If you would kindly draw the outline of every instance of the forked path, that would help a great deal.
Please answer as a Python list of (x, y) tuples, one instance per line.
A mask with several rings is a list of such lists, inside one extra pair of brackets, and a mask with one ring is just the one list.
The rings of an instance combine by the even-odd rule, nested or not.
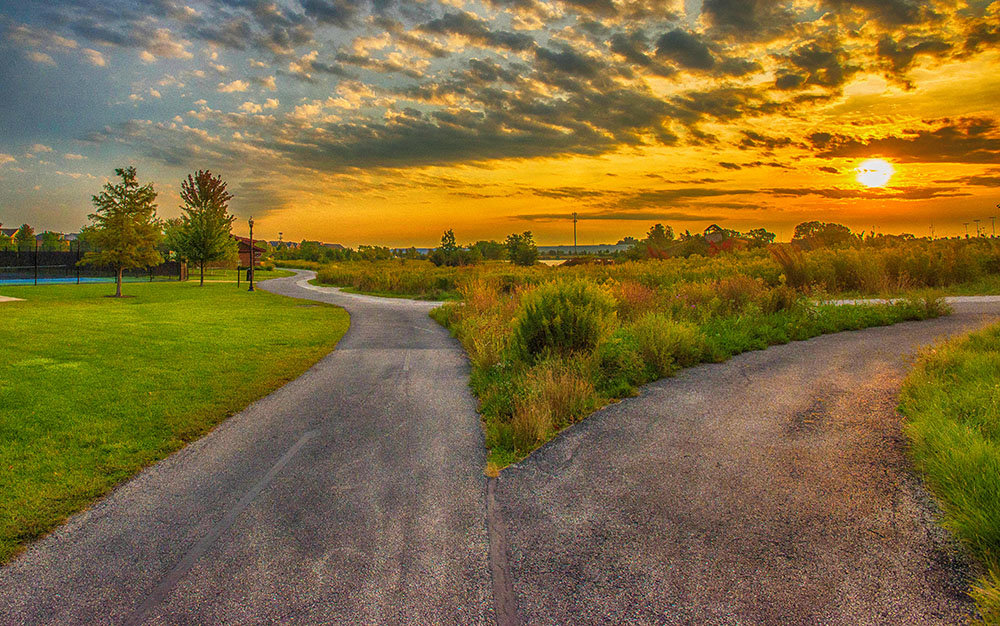
[(298, 379), (231, 418), (205, 437), (143, 472), (0, 569), (0, 623), (247, 623), (580, 624), (631, 623), (762, 624), (957, 623), (966, 612), (964, 566), (931, 518), (934, 510), (907, 465), (894, 401), (910, 356), (918, 347), (997, 317), (1000, 305), (990, 301), (958, 303), (953, 317), (834, 335), (739, 356), (724, 364), (697, 367), (644, 388), (639, 397), (606, 407), (486, 485), (482, 434), (468, 386), (468, 365), (460, 346), (426, 316), (433, 304), (355, 296), (307, 285), (310, 272), (264, 284), (276, 293), (339, 304), (350, 312), (353, 323), (337, 349)]
[(485, 509), (484, 446), (474, 402), (468, 390), (468, 364), (460, 345), (426, 315), (434, 304), (366, 298), (302, 287), (308, 274), (266, 282), (264, 288), (278, 293), (335, 303), (351, 313), (351, 327), (336, 349), (304, 375), (228, 420), (208, 435), (142, 473), (35, 545), (0, 571), (0, 624), (107, 623), (361, 623), (477, 624), (493, 622)]

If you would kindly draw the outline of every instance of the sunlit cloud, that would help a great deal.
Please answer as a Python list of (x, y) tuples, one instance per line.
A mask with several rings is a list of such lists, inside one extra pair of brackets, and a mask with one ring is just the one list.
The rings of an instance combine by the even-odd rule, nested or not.
[[(885, 206), (907, 202), (914, 215), (954, 215), (998, 202), (995, 166), (1000, 160), (1000, 121), (994, 108), (1000, 62), (1000, 3), (947, 0), (670, 0), (428, 0), (420, 2), (165, 0), (147, 4), (112, 1), (102, 6), (60, 1), (2, 16), (2, 44), (15, 64), (0, 93), (13, 121), (0, 143), (7, 152), (26, 155), (21, 184), (7, 167), (0, 202), (27, 216), (40, 194), (22, 195), (42, 173), (34, 144), (41, 143), (89, 167), (66, 173), (57, 201), (67, 208), (65, 230), (84, 220), (92, 191), (84, 174), (101, 177), (127, 161), (168, 190), (190, 169), (221, 171), (239, 192), (233, 206), (262, 216), (261, 229), (284, 222), (282, 232), (355, 241), (387, 238), (386, 243), (424, 243), (449, 222), (494, 237), (532, 220), (541, 239), (563, 237), (561, 215), (584, 211), (597, 233), (636, 232), (644, 220), (777, 226), (805, 217), (852, 220), (867, 205), (865, 221), (897, 219)], [(883, 181), (878, 171), (859, 182), (858, 164), (876, 158), (895, 165), (896, 173)], [(385, 230), (388, 215), (406, 215), (412, 232)], [(44, 104), (19, 94), (52, 94)]]

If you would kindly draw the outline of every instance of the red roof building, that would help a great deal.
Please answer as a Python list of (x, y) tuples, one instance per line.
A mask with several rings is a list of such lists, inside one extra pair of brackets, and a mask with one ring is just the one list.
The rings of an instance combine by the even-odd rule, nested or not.
[[(249, 267), (250, 263), (250, 258), (251, 242), (249, 238), (232, 235), (233, 239), (237, 240), (239, 259), (239, 263), (241, 267)], [(260, 247), (261, 240), (254, 239), (253, 244), (253, 249), (254, 265), (256, 266), (261, 264), (262, 255), (266, 252), (265, 248)]]

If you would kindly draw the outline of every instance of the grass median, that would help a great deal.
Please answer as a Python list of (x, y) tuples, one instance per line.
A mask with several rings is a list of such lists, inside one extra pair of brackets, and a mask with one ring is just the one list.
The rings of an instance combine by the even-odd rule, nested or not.
[(944, 512), (944, 523), (983, 563), (985, 572), (972, 591), (984, 623), (1000, 624), (1000, 323), (964, 337), (954, 339), (925, 352), (906, 382), (902, 391), (900, 409), (907, 419), (906, 430), (915, 464), (940, 502)]
[(222, 420), (301, 374), (335, 346), (350, 324), (346, 311), (329, 305), (291, 299), (260, 291), (253, 293), (225, 284), (198, 285), (193, 282), (127, 285), (125, 299), (107, 298), (108, 284), (0, 288), (0, 294), (25, 300), (0, 304), (0, 464), (0, 564), (11, 558), (25, 543), (37, 537), (141, 469), (209, 431)]

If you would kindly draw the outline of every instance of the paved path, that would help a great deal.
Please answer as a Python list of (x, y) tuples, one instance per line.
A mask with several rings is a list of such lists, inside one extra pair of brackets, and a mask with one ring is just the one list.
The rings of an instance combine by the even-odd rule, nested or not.
[(476, 623), (588, 624), (955, 623), (969, 609), (963, 597), (965, 567), (931, 519), (933, 507), (906, 465), (894, 397), (913, 350), (944, 335), (974, 328), (1000, 312), (996, 302), (959, 302), (953, 317), (835, 335), (739, 356), (724, 364), (697, 367), (644, 388), (639, 397), (602, 409), (487, 485), (481, 432), (467, 385), (468, 366), (460, 347), (425, 315), (434, 304), (372, 298), (311, 287), (302, 275), (264, 282), (266, 290), (343, 305), (352, 315), (352, 326), (336, 350), (300, 378), (228, 420), (206, 437), (148, 469), (0, 570), (0, 623)]
[(964, 564), (932, 521), (933, 505), (908, 467), (896, 406), (897, 391), (915, 350), (942, 337), (974, 328), (1000, 315), (1000, 297), (982, 301), (955, 301), (953, 316), (827, 336), (738, 356), (723, 364), (699, 366), (645, 387), (639, 397), (606, 407), (499, 477), (495, 493), (509, 533), (511, 571), (519, 613), (530, 623), (545, 624), (899, 624), (960, 623), (967, 610)]
[(0, 570), (0, 624), (117, 623), (363, 623), (472, 624), (493, 622), (486, 522), (483, 442), (474, 402), (467, 388), (468, 364), (460, 345), (426, 315), (434, 304), (374, 299), (303, 289), (296, 277), (272, 280), (262, 287), (280, 293), (331, 302), (345, 307), (352, 316), (351, 326), (338, 348), (301, 377), (226, 421), (210, 434), (145, 471), (29, 549), (23, 556)]

